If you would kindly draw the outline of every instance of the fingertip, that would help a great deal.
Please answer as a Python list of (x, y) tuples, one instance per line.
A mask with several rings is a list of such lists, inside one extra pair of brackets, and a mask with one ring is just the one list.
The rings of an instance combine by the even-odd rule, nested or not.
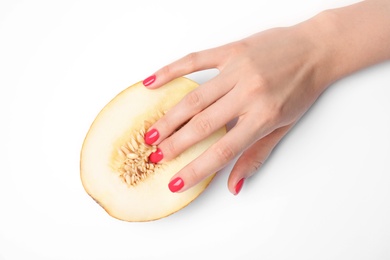
[(229, 176), (227, 185), (229, 190), (233, 195), (237, 195), (241, 190), (245, 179), (249, 177), (248, 170), (248, 169), (239, 164), (236, 163), (233, 168)]
[(238, 175), (236, 176), (233, 177), (235, 178), (229, 178), (228, 183), (228, 190), (235, 196), (239, 194), (242, 189), (244, 185), (244, 183), (248, 176)]
[(160, 135), (158, 130), (154, 128), (151, 128), (146, 132), (144, 136), (144, 140), (147, 145), (152, 145), (159, 139)]
[(234, 188), (234, 195), (238, 195), (240, 192), (243, 186), (245, 179), (246, 178), (241, 178), (236, 184)]
[(156, 75), (154, 74), (150, 76), (143, 80), (142, 82), (145, 87), (150, 88), (152, 84), (156, 81)]
[(142, 84), (148, 89), (156, 89), (162, 86), (172, 80), (174, 78), (169, 77), (163, 70), (158, 70), (152, 75), (146, 78), (142, 81)]
[(180, 177), (176, 177), (174, 178), (169, 182), (168, 186), (169, 190), (173, 193), (179, 192), (183, 187), (184, 186), (184, 182), (182, 178)]
[(160, 148), (157, 148), (155, 152), (151, 153), (149, 156), (149, 161), (152, 163), (156, 164), (160, 162), (161, 162), (164, 157), (164, 155)]

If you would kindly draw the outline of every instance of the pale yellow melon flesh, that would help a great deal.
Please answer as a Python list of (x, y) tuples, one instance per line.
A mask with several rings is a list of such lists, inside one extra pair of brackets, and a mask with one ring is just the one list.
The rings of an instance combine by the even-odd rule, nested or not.
[(166, 112), (176, 104), (188, 93), (197, 87), (197, 83), (185, 78), (178, 78), (160, 88), (153, 90), (146, 89), (140, 82), (124, 90), (105, 106), (95, 119), (88, 132), (82, 147), (80, 167), (82, 183), (87, 193), (113, 217), (124, 221), (147, 221), (159, 219), (169, 215), (181, 209), (187, 205), (202, 193), (212, 179), (214, 174), (183, 193), (172, 193), (168, 188), (168, 183), (172, 176), (203, 152), (225, 134), (225, 127), (219, 130), (207, 138), (187, 150), (176, 158), (160, 166), (151, 174), (141, 181), (134, 185), (128, 185), (119, 177), (117, 165), (117, 150), (132, 137), (132, 133), (142, 128), (144, 121), (155, 121), (162, 112)]

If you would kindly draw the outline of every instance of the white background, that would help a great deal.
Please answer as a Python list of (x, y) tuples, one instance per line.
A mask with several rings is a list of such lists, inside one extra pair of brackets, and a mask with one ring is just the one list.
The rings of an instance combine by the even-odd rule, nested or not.
[[(226, 183), (231, 165), (220, 172), (210, 186), (197, 200), (181, 211), (165, 219), (147, 223), (126, 223), (109, 217), (84, 191), (79, 178), (79, 154), (84, 137), (92, 121), (103, 106), (124, 88), (145, 78), (162, 66), (190, 52), (221, 45), (271, 27), (291, 25), (309, 18), (324, 9), (350, 4), (357, 1), (321, 0), (224, 1), (29, 1), (1, 0), (0, 8), (0, 259), (119, 259), (377, 259), (390, 259), (390, 101), (390, 63), (385, 63), (354, 74), (336, 83), (324, 93), (312, 108), (276, 149), (263, 168), (246, 182), (240, 194), (236, 197), (227, 192)], [(207, 72), (189, 76), (202, 83), (214, 74)]]

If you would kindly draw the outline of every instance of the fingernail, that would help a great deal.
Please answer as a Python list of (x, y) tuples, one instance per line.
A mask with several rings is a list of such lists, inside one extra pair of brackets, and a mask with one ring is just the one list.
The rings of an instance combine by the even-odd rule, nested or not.
[(156, 76), (155, 75), (151, 75), (153, 76), (150, 76), (144, 80), (143, 81), (143, 85), (145, 86), (149, 86), (156, 80)]
[(163, 158), (163, 154), (161, 150), (162, 149), (157, 148), (157, 150), (155, 152), (151, 153), (149, 157), (149, 161), (153, 163), (157, 163), (161, 161)]
[(151, 145), (155, 142), (156, 142), (159, 137), (159, 133), (156, 129), (152, 129), (150, 130), (145, 134), (144, 139), (144, 140), (146, 144)]
[(241, 190), (245, 180), (245, 178), (243, 178), (236, 184), (235, 189), (235, 195), (237, 195)]
[(184, 185), (184, 181), (179, 177), (178, 177), (174, 179), (168, 184), (168, 186), (171, 192), (176, 192), (180, 190)]

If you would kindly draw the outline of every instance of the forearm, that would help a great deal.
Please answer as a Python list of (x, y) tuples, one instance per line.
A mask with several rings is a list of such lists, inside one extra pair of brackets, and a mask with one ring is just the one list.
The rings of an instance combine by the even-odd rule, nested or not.
[(390, 0), (367, 0), (350, 6), (329, 10), (322, 13), (307, 22), (306, 26), (310, 28), (314, 40), (320, 54), (316, 57), (321, 61), (317, 63), (322, 67), (319, 71), (327, 78), (323, 80), (327, 85), (349, 74), (361, 69), (390, 59)]

